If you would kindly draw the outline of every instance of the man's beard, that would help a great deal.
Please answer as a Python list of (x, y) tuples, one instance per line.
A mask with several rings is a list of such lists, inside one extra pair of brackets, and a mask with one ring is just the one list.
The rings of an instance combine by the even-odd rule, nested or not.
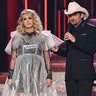
[(79, 24), (75, 21), (71, 21), (71, 24), (75, 27), (77, 27)]

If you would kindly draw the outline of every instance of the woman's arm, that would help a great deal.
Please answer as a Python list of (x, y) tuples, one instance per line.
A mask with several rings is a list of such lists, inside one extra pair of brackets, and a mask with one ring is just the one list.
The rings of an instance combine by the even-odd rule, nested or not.
[(16, 60), (16, 49), (12, 49), (11, 56), (10, 67), (8, 73), (8, 85), (10, 86), (12, 83), (12, 78), (14, 70), (14, 68)]
[(47, 72), (47, 76), (46, 85), (49, 86), (52, 84), (52, 66), (51, 65), (49, 52), (50, 51), (46, 50), (44, 52), (44, 57), (46, 65)]

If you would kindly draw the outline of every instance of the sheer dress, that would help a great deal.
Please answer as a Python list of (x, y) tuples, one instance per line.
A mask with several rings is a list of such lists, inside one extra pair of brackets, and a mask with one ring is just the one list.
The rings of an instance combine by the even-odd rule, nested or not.
[(22, 35), (18, 34), (16, 34), (12, 40), (11, 45), (11, 56), (12, 54), (10, 65), (10, 69), (14, 70), (12, 77), (13, 82), (11, 86), (8, 86), (7, 82), (8, 78), (7, 78), (5, 83), (4, 88), (2, 95), (3, 96), (57, 96), (56, 90), (55, 89), (55, 85), (54, 87), (52, 83), (52, 86), (48, 87), (46, 86), (47, 70), (50, 70), (51, 68), (51, 66), (49, 54), (47, 43), (47, 36), (43, 35), (42, 33), (37, 36), (33, 33), (34, 34), (28, 34), (26, 33)]

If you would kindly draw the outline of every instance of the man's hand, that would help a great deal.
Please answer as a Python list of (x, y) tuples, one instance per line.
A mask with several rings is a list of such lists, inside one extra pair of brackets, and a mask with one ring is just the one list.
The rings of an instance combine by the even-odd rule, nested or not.
[(66, 32), (64, 36), (64, 39), (65, 41), (68, 40), (72, 41), (74, 43), (76, 39), (70, 32)]
[(59, 46), (55, 45), (50, 49), (54, 52), (57, 52), (58, 51), (58, 47)]

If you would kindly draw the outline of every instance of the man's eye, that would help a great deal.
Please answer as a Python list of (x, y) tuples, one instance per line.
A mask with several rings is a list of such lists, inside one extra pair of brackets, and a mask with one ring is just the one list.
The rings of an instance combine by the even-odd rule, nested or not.
[(77, 12), (69, 15), (67, 16), (69, 17), (76, 16), (78, 13)]
[(72, 14), (75, 15), (77, 15), (77, 13)]

